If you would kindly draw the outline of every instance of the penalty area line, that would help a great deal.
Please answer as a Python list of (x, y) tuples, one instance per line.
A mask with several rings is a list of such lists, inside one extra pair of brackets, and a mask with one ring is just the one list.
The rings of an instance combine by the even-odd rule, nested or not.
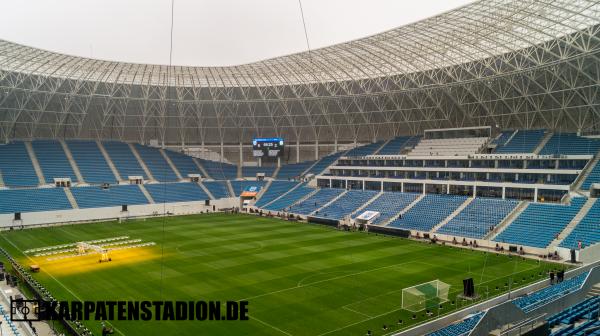
[(259, 322), (264, 325), (269, 327), (277, 331), (289, 336), (293, 336), (293, 335), (272, 325), (257, 318), (252, 316), (249, 316), (250, 318)]

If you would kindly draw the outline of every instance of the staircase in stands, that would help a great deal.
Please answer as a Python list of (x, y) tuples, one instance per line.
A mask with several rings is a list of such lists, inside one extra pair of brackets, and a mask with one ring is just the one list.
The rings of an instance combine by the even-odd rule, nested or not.
[(530, 202), (525, 201), (521, 201), (515, 208), (501, 223), (497, 225), (495, 229), (487, 234), (483, 239), (488, 240), (492, 240), (501, 233), (526, 209)]
[(31, 144), (31, 142), (27, 141), (25, 142), (24, 142), (26, 149), (33, 166), (39, 182), (39, 185), (43, 185), (47, 183), (45, 180), (44, 174), (43, 173), (36, 156)]
[(179, 181), (183, 181), (184, 179), (174, 163), (172, 161), (168, 155), (166, 154), (165, 150), (161, 148), (159, 151), (160, 152), (162, 156), (173, 171), (179, 180)]
[(96, 141), (96, 143), (109, 167), (118, 181), (124, 181), (123, 177), (121, 176), (112, 159), (106, 150), (104, 146), (101, 141)]
[(570, 234), (583, 218), (587, 215), (589, 211), (596, 202), (597, 199), (593, 198), (589, 198), (577, 214), (565, 228), (558, 236), (558, 237), (551, 242), (548, 248), (554, 248), (558, 247), (561, 242)]
[(474, 197), (470, 197), (464, 202), (451, 214), (446, 218), (436, 225), (429, 231), (431, 232), (435, 232), (443, 226), (449, 222), (467, 207), (475, 198)]
[(64, 140), (59, 140), (59, 141), (68, 160), (74, 173), (77, 178), (79, 183), (85, 183), (83, 176), (80, 171), (79, 168), (76, 163), (69, 148), (67, 144)]
[(386, 226), (396, 219), (400, 216), (404, 215), (407, 212), (419, 202), (426, 196), (425, 194), (421, 194), (412, 202), (406, 207), (397, 214), (396, 215), (391, 217), (386, 221), (379, 224), (381, 226)]
[(130, 149), (133, 154), (144, 171), (144, 172), (149, 180), (156, 180), (143, 160), (135, 147), (132, 143), (128, 143)]

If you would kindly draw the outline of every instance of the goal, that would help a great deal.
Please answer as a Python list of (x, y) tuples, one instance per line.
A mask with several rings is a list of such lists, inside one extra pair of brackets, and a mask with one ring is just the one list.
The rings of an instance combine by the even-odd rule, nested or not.
[(439, 280), (435, 280), (428, 282), (402, 289), (402, 308), (412, 312), (417, 312), (427, 309), (434, 310), (438, 305), (448, 301), (448, 296), (450, 285), (447, 284)]

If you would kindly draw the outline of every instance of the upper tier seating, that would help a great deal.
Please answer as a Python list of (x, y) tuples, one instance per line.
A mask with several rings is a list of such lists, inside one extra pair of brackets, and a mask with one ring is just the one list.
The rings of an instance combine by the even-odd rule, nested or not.
[(541, 150), (539, 154), (542, 155), (561, 154), (566, 155), (596, 155), (600, 149), (600, 140), (587, 138), (578, 136), (574, 133), (555, 133)]
[(235, 165), (202, 159), (198, 159), (198, 160), (212, 179), (219, 180), (234, 180), (237, 176), (237, 168)]
[(32, 142), (32, 147), (44, 176), (45, 182), (49, 184), (52, 183), (54, 178), (70, 178), (73, 183), (78, 181), (60, 142), (53, 140), (37, 140)]
[(542, 140), (544, 136), (544, 130), (518, 130), (511, 140), (503, 145), (496, 148), (496, 153), (532, 153)]
[(197, 166), (192, 157), (184, 154), (169, 150), (165, 150), (166, 154), (184, 179), (187, 179), (189, 174), (198, 174), (202, 176), (204, 175), (199, 167)]
[(25, 144), (21, 141), (17, 141), (4, 145), (0, 145), (0, 171), (5, 185), (9, 187), (26, 187), (37, 186), (40, 182), (37, 176), (34, 168), (27, 151)]
[(104, 189), (98, 186), (94, 186), (78, 187), (70, 189), (80, 209), (81, 208), (95, 208), (128, 205), (148, 204), (148, 201), (138, 185), (114, 185), (107, 189)]
[(600, 202), (596, 201), (589, 210), (585, 217), (580, 221), (569, 235), (561, 242), (560, 246), (565, 248), (576, 249), (578, 248), (578, 243), (581, 242), (583, 247), (587, 247), (593, 244), (600, 242)]
[(98, 147), (95, 141), (79, 140), (67, 140), (66, 142), (74, 160), (78, 167), (85, 182), (92, 184), (111, 183), (116, 183), (117, 181), (102, 153)]
[(38, 211), (61, 210), (70, 209), (72, 208), (63, 189), (61, 188), (42, 188), (40, 189), (26, 189), (0, 190), (0, 213), (7, 214), (18, 212), (33, 212)]
[(380, 213), (379, 217), (374, 220), (372, 224), (381, 224), (387, 221), (391, 218), (397, 215), (417, 198), (421, 194), (413, 193), (385, 192), (356, 215), (358, 215), (365, 211), (376, 211)]
[(343, 153), (339, 152), (337, 153), (331, 154), (322, 158), (310, 168), (307, 172), (307, 174), (311, 174), (318, 175), (323, 172), (326, 168), (333, 164), (342, 154)]
[(374, 154), (381, 155), (396, 155), (400, 154), (405, 147), (407, 143), (413, 137), (407, 136), (401, 136), (395, 138), (391, 140), (386, 144), (377, 152)]
[(326, 204), (339, 195), (345, 191), (342, 189), (334, 189), (327, 188), (323, 189), (319, 189), (315, 194), (311, 196), (307, 199), (295, 205), (290, 208), (289, 212), (298, 214), (307, 215), (318, 209)]
[(442, 139), (423, 139), (406, 155), (413, 156), (447, 156), (466, 155), (478, 153), (482, 147), (488, 140), (490, 138), (484, 137), (478, 137), (476, 138), (464, 138)]
[(307, 195), (314, 191), (315, 189), (309, 187), (303, 186), (299, 186), (284, 196), (274, 201), (270, 204), (264, 207), (266, 210), (277, 211), (288, 211), (290, 206)]
[(300, 177), (304, 171), (306, 171), (309, 167), (315, 163), (315, 161), (305, 161), (303, 162), (283, 165), (280, 169), (277, 176), (278, 179), (288, 179)]
[(364, 156), (373, 154), (376, 151), (383, 145), (384, 141), (377, 141), (379, 142), (372, 143), (365, 145), (356, 147), (349, 150), (345, 155), (346, 156)]
[(586, 178), (583, 182), (581, 186), (582, 191), (583, 190), (589, 190), (592, 184), (595, 183), (600, 183), (600, 162), (597, 162), (596, 164), (591, 170)]
[(129, 176), (141, 176), (145, 179), (148, 179), (143, 169), (127, 143), (115, 141), (104, 141), (102, 144), (120, 175), (123, 180), (127, 180)]
[(568, 224), (579, 211), (585, 202), (585, 198), (579, 197), (573, 199), (570, 205), (530, 203), (526, 209), (503, 231), (494, 239), (496, 241), (542, 248), (547, 247)]
[(265, 181), (230, 181), (236, 197), (239, 197), (241, 193), (245, 190), (250, 187), (257, 187), (260, 189), (264, 187), (266, 183)]
[(365, 203), (375, 196), (379, 192), (368, 190), (351, 190), (326, 207), (314, 214), (315, 216), (325, 218), (339, 220), (350, 214), (360, 207)]
[(145, 186), (155, 203), (202, 201), (206, 200), (210, 198), (202, 188), (198, 184), (189, 182), (177, 183), (153, 184), (146, 184)]
[(491, 142), (491, 144), (495, 144), (498, 147), (504, 146), (513, 134), (514, 132), (514, 130), (510, 130), (512, 131), (502, 131), (500, 135)]
[(532, 293), (524, 297), (518, 298), (513, 301), (515, 305), (526, 313), (536, 309), (572, 292), (581, 288), (590, 272), (584, 272), (584, 273), (559, 283)]
[(593, 296), (565, 309), (560, 312), (553, 315), (548, 318), (547, 319), (550, 327), (560, 324), (572, 324), (577, 321), (583, 318), (593, 319), (597, 319), (600, 306), (600, 296)]
[(500, 223), (515, 208), (518, 203), (517, 201), (491, 198), (475, 198), (472, 202), (467, 205), (460, 213), (435, 232), (444, 234), (461, 236), (465, 237), (481, 239), (494, 227)]
[(425, 231), (430, 231), (436, 225), (453, 213), (459, 206), (467, 200), (467, 196), (451, 195), (427, 194), (401, 217), (391, 222), (389, 226), (398, 228)]
[(177, 181), (178, 177), (160, 152), (159, 149), (145, 146), (138, 144), (134, 144), (135, 148), (147, 167), (150, 172), (153, 176), (155, 180), (163, 182)]
[(274, 180), (260, 198), (255, 204), (256, 207), (262, 207), (266, 204), (279, 197), (296, 186), (299, 182), (291, 181), (286, 181)]
[(428, 334), (428, 336), (464, 336), (469, 335), (470, 331), (474, 329), (477, 324), (481, 319), (484, 315), (484, 313), (480, 312), (467, 317), (463, 320), (459, 322), (438, 330), (435, 332)]
[(273, 166), (260, 167), (244, 166), (242, 168), (242, 176), (245, 177), (255, 178), (258, 172), (259, 173), (264, 173), (266, 177), (272, 177), (274, 172), (277, 168)]
[(216, 199), (232, 197), (229, 191), (225, 181), (204, 181), (203, 184), (210, 192), (214, 197)]

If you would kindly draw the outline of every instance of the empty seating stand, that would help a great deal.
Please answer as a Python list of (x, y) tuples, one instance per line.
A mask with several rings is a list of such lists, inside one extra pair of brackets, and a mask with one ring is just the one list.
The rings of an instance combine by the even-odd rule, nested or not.
[(589, 273), (588, 271), (579, 275), (549, 287), (539, 290), (524, 297), (518, 298), (513, 301), (516, 306), (527, 313), (545, 305), (582, 287)]
[(348, 151), (345, 155), (346, 156), (364, 156), (373, 154), (376, 151), (381, 147), (384, 142), (385, 141), (378, 141), (378, 142), (356, 147)]
[(46, 183), (53, 183), (53, 178), (70, 178), (72, 182), (77, 182), (77, 179), (69, 161), (60, 142), (53, 140), (36, 140), (32, 142), (32, 146), (45, 179)]
[(436, 225), (453, 213), (460, 205), (466, 201), (467, 196), (451, 195), (445, 195), (429, 194), (425, 196), (402, 216), (389, 224), (389, 226), (410, 230), (430, 231)]
[(460, 213), (435, 232), (451, 235), (456, 235), (464, 237), (481, 239), (505, 218), (515, 208), (518, 203), (517, 201), (491, 198), (475, 198), (472, 202), (467, 205)]
[(543, 248), (547, 247), (570, 222), (579, 211), (585, 202), (585, 198), (579, 197), (572, 200), (570, 205), (548, 204), (532, 203), (503, 231), (493, 240), (500, 242)]
[(541, 130), (518, 130), (516, 134), (512, 138), (512, 139), (503, 145), (496, 148), (496, 153), (503, 153), (507, 154), (516, 153), (532, 153), (542, 140), (544, 136), (544, 130), (540, 129)]
[(37, 186), (40, 182), (37, 176), (25, 145), (22, 141), (16, 141), (8, 144), (0, 145), (0, 172), (6, 186), (11, 187), (30, 187)]
[(491, 142), (491, 144), (496, 145), (496, 147), (500, 147), (505, 145), (506, 143), (510, 138), (513, 134), (515, 132), (512, 130), (510, 131), (502, 131), (500, 135)]
[(185, 182), (183, 183), (146, 184), (145, 186), (155, 203), (183, 202), (198, 201), (204, 201), (210, 198), (202, 188), (197, 183)]
[(301, 176), (303, 172), (307, 170), (309, 167), (315, 163), (315, 161), (305, 161), (303, 162), (283, 165), (280, 169), (277, 175), (277, 179), (288, 179), (297, 178)]
[(596, 201), (585, 216), (576, 226), (566, 238), (561, 242), (560, 246), (571, 249), (577, 249), (580, 241), (583, 249), (593, 244), (600, 242), (600, 202)]
[(342, 189), (328, 189), (319, 189), (316, 193), (305, 200), (293, 206), (289, 209), (289, 212), (298, 214), (307, 215), (318, 209), (322, 207), (340, 194), (345, 191)]
[(197, 166), (192, 157), (184, 154), (169, 150), (165, 150), (165, 152), (169, 158), (175, 166), (183, 178), (187, 178), (191, 174), (195, 174), (204, 175), (198, 166)]
[(71, 188), (71, 192), (80, 208), (96, 208), (129, 205), (148, 204), (148, 201), (140, 189), (139, 185), (116, 185), (104, 190), (101, 186), (91, 186)]
[(544, 155), (560, 154), (567, 155), (595, 155), (600, 149), (600, 140), (587, 138), (578, 136), (574, 133), (555, 133), (541, 150), (539, 154)]
[(253, 166), (243, 166), (242, 169), (242, 176), (245, 177), (254, 178), (256, 177), (258, 173), (263, 173), (267, 177), (272, 177), (276, 167), (272, 166), (259, 167)]
[(214, 197), (216, 199), (232, 197), (225, 182), (223, 181), (205, 181), (207, 182), (203, 182), (203, 184), (210, 192)]
[(592, 184), (595, 183), (600, 183), (600, 162), (598, 162), (592, 169), (584, 181), (581, 186), (581, 189), (585, 190), (589, 190)]
[(410, 156), (447, 156), (466, 155), (478, 153), (489, 138), (485, 137), (477, 137), (475, 138), (463, 138), (441, 139), (423, 139), (407, 154)]
[(480, 312), (467, 317), (461, 321), (453, 324), (429, 334), (427, 336), (464, 336), (468, 335), (473, 330), (484, 314), (483, 312)]
[(286, 181), (274, 180), (260, 198), (255, 204), (256, 207), (261, 207), (279, 197), (293, 188), (298, 184), (298, 182), (292, 181)]
[(51, 188), (27, 189), (0, 190), (0, 213), (7, 214), (18, 212), (30, 212), (72, 209), (71, 205), (66, 196), (65, 191), (61, 188), (56, 188)]
[(243, 191), (250, 187), (256, 187), (260, 190), (266, 183), (265, 181), (230, 181), (236, 197), (239, 197)]
[(402, 151), (405, 147), (407, 143), (411, 138), (412, 137), (404, 136), (400, 136), (402, 137), (397, 137), (391, 140), (386, 144), (376, 153), (374, 154), (381, 155), (396, 155), (401, 154)]
[(135, 148), (147, 167), (150, 171), (153, 176), (157, 181), (166, 182), (170, 182), (179, 180), (177, 176), (160, 152), (159, 149), (145, 146), (137, 144), (134, 144)]
[(342, 153), (336, 153), (329, 155), (322, 158), (315, 163), (306, 174), (310, 173), (312, 174), (317, 175), (321, 173), (328, 167), (334, 163), (340, 157)]
[(131, 176), (141, 176), (145, 179), (148, 179), (143, 169), (134, 155), (130, 147), (127, 143), (115, 141), (104, 141), (102, 144), (112, 161), (122, 179), (126, 180)]
[(372, 224), (382, 224), (398, 214), (416, 199), (421, 194), (413, 193), (385, 192), (365, 208), (355, 215), (359, 215), (365, 211), (375, 211), (381, 214), (374, 220)]
[(66, 142), (71, 153), (83, 177), (85, 182), (92, 184), (112, 183), (116, 183), (117, 181), (95, 141), (79, 140), (67, 140)]
[(315, 190), (315, 189), (308, 187), (304, 186), (300, 186), (280, 198), (275, 200), (269, 204), (264, 207), (266, 210), (275, 211), (288, 211), (291, 205), (298, 201), (309, 194)]
[[(600, 296), (593, 296), (562, 311), (547, 318), (548, 323), (550, 327), (562, 324), (565, 325), (571, 325), (581, 319), (586, 319), (588, 320), (597, 319), (600, 306)], [(555, 333), (552, 335), (565, 335), (565, 329), (559, 329), (564, 333)], [(565, 328), (569, 330), (573, 328)]]
[(201, 164), (207, 172), (210, 177), (216, 180), (234, 180), (237, 176), (237, 167), (234, 165), (215, 161), (199, 159)]
[(315, 213), (314, 216), (331, 219), (335, 219), (339, 220), (349, 215), (365, 203), (375, 196), (379, 192), (368, 190), (350, 190), (332, 203)]

